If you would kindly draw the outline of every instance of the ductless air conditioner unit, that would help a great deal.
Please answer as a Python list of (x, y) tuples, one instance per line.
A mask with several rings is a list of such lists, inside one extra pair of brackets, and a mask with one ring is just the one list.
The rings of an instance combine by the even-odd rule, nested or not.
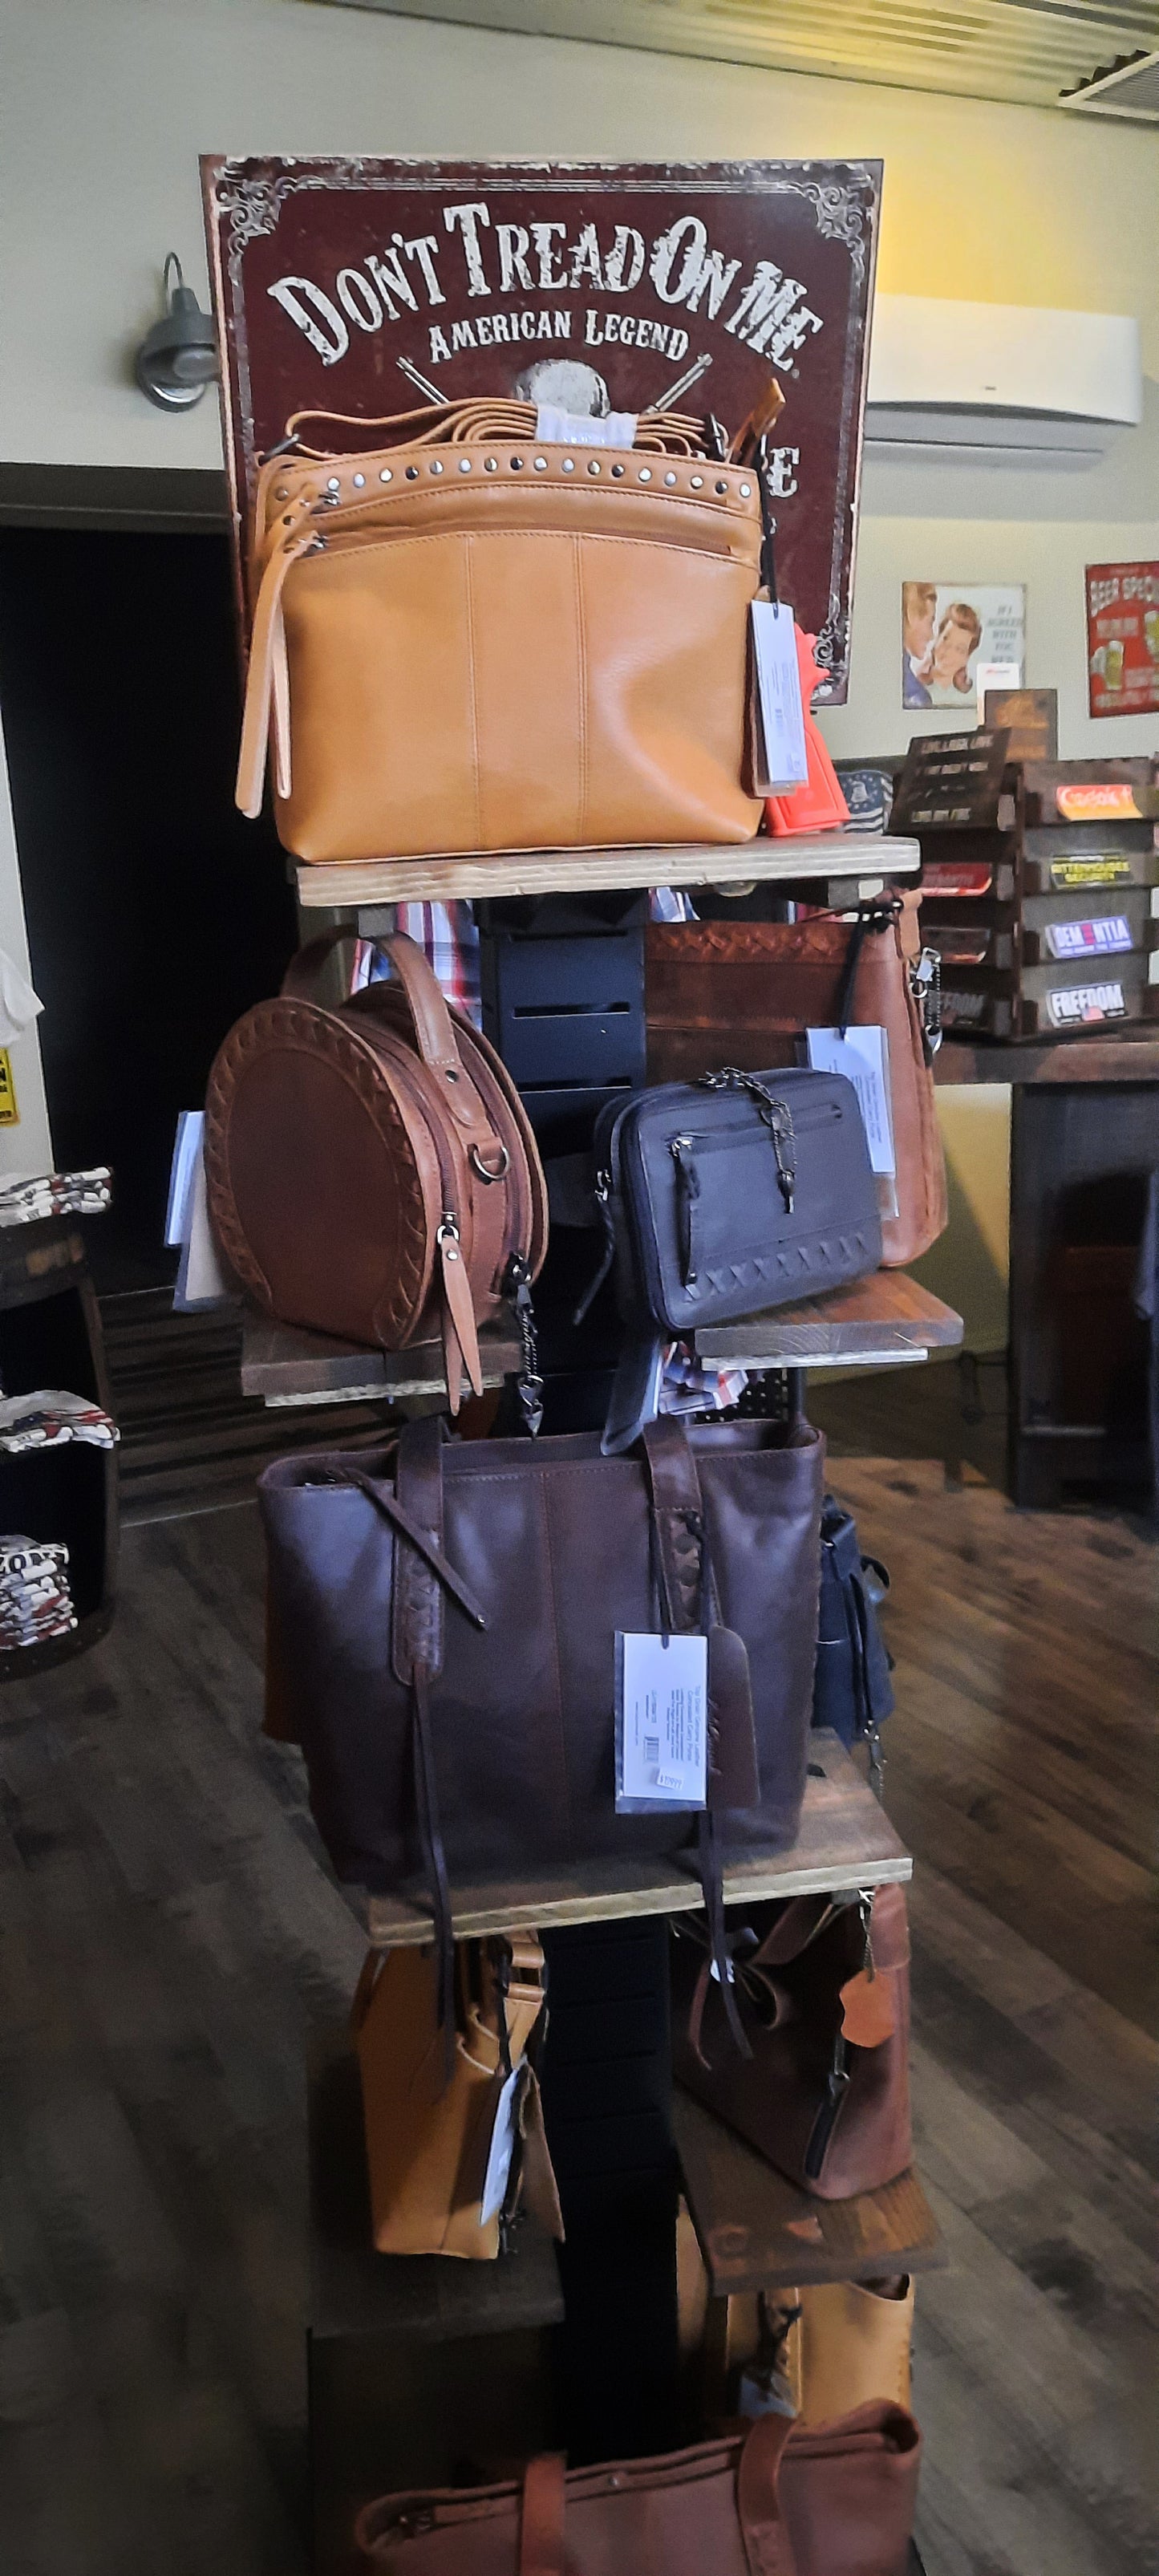
[(1132, 317), (879, 294), (875, 302), (865, 430), (867, 452), (964, 462), (1080, 468), (1098, 462), (1122, 428), (1137, 425), (1142, 417), (1142, 379), (1139, 326)]

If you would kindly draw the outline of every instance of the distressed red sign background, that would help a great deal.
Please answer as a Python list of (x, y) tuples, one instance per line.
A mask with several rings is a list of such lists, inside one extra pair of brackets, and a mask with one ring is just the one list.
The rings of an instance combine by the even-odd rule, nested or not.
[[(822, 700), (845, 700), (864, 394), (882, 166), (878, 163), (598, 164), (209, 158), (202, 165), (226, 408), (228, 458), (238, 546), (259, 455), (282, 437), (290, 413), (312, 406), (369, 420), (440, 398), (518, 395), (574, 411), (638, 411), (658, 405), (716, 415), (731, 439), (774, 372), (786, 397), (772, 452), (779, 588), (818, 643)], [(349, 448), (368, 443), (358, 427), (319, 433), (317, 443)]]
[(1089, 710), (1092, 717), (1159, 712), (1159, 561), (1086, 567)]

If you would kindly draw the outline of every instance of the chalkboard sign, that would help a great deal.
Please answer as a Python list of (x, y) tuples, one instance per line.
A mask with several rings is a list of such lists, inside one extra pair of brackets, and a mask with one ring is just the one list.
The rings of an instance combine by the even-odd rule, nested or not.
[(936, 828), (992, 829), (999, 823), (999, 801), (1009, 742), (1009, 730), (986, 730), (942, 736), (924, 735), (911, 742), (894, 801), (889, 829), (894, 832)]

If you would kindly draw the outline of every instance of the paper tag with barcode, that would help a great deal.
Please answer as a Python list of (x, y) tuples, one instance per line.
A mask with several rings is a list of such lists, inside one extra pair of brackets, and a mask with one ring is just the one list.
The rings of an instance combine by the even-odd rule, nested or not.
[(616, 1639), (616, 1807), (622, 1813), (658, 1808), (702, 1809), (707, 1801), (707, 1638), (702, 1635), (660, 1637), (654, 1634), (618, 1633)]
[(566, 445), (600, 446), (631, 449), (635, 444), (638, 416), (612, 412), (603, 417), (572, 414), (553, 405), (541, 405), (537, 408), (536, 437), (539, 442)]
[(516, 2140), (520, 2084), (524, 2062), (522, 2058), (504, 2083), (496, 2109), (480, 2209), (480, 2225), (485, 2226), (503, 2209)]
[(807, 782), (808, 773), (804, 712), (792, 609), (787, 604), (755, 599), (750, 606), (752, 645), (756, 677), (756, 709), (759, 722), (758, 764), (760, 793), (781, 793)]
[(842, 1074), (854, 1084), (869, 1147), (871, 1167), (875, 1174), (895, 1175), (896, 1156), (892, 1127), (887, 1031), (880, 1024), (849, 1025), (844, 1032), (831, 1028), (811, 1028), (806, 1031), (809, 1066), (814, 1069)]

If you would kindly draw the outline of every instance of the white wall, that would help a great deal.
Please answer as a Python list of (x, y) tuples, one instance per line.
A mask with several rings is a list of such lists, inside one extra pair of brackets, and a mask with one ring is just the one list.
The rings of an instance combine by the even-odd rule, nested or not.
[[(54, 1168), (36, 1022), (11, 1041), (9, 1053), (20, 1121), (14, 1125), (0, 1127), (0, 1176), (41, 1174)], [(0, 946), (27, 978), (30, 967), (3, 738), (0, 730)]]

